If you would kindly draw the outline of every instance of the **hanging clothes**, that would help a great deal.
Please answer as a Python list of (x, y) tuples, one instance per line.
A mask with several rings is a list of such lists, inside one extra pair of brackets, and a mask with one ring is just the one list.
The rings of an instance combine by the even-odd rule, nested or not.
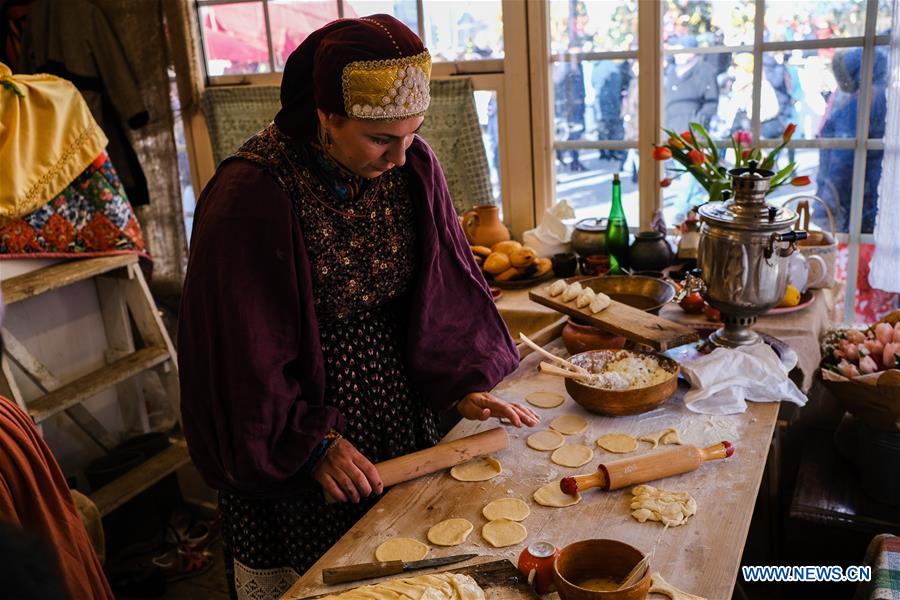
[(143, 101), (135, 75), (125, 56), (122, 46), (102, 11), (88, 0), (36, 0), (31, 4), (24, 33), (22, 60), (25, 71), (49, 73), (68, 79), (81, 91), (93, 115), (109, 138), (108, 153), (117, 170), (132, 206), (149, 203), (149, 191), (143, 170), (125, 132), (125, 126), (138, 130), (148, 123), (149, 115)]

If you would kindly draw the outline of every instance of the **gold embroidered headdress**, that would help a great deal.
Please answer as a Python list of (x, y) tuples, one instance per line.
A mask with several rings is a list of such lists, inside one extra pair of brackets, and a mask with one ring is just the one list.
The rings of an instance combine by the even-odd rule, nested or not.
[(429, 80), (431, 71), (431, 58), (418, 36), (396, 18), (380, 14), (356, 19), (343, 19), (335, 21), (312, 33), (290, 56), (285, 66), (281, 92), (282, 108), (275, 122), (286, 131), (310, 136), (315, 130), (315, 109), (363, 120), (397, 120), (422, 115), (430, 104)]

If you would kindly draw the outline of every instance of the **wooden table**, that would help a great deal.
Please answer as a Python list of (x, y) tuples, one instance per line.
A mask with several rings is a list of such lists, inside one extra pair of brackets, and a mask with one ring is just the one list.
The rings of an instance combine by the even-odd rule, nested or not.
[[(535, 353), (523, 359), (519, 369), (496, 388), (495, 393), (507, 400), (523, 402), (528, 393), (541, 390), (560, 392), (567, 398), (561, 407), (549, 410), (538, 409), (543, 421), (535, 430), (545, 429), (558, 414), (579, 414), (589, 421), (588, 431), (566, 441), (590, 444), (596, 449), (593, 461), (581, 468), (571, 469), (551, 464), (548, 453), (527, 449), (525, 441), (532, 430), (510, 428), (511, 446), (495, 456), (503, 462), (503, 473), (487, 482), (465, 483), (454, 480), (444, 471), (395, 487), (291, 588), (284, 598), (297, 599), (338, 589), (322, 585), (321, 568), (374, 561), (374, 549), (386, 539), (397, 536), (410, 537), (425, 542), (428, 527), (449, 517), (467, 518), (476, 527), (463, 545), (448, 548), (432, 547), (429, 557), (471, 552), (514, 561), (526, 544), (545, 539), (560, 547), (585, 538), (610, 538), (622, 540), (648, 553), (658, 544), (652, 564), (674, 586), (711, 599), (731, 598), (778, 411), (778, 404), (751, 403), (746, 413), (732, 416), (708, 416), (689, 412), (682, 403), (683, 387), (664, 405), (649, 413), (633, 417), (606, 418), (588, 413), (566, 396), (561, 379), (536, 372), (541, 357)], [(657, 482), (662, 489), (690, 491), (698, 503), (698, 513), (683, 526), (669, 529), (652, 522), (641, 524), (629, 516), (630, 490), (607, 493), (589, 490), (579, 505), (559, 509), (542, 507), (533, 502), (532, 494), (538, 487), (567, 475), (591, 472), (600, 461), (616, 458), (593, 445), (598, 436), (605, 433), (626, 433), (636, 436), (669, 427), (678, 427), (685, 442), (703, 447), (727, 439), (737, 446), (733, 458), (703, 465), (699, 470)], [(482, 539), (480, 531), (485, 522), (480, 509), (490, 501), (501, 497), (521, 497), (531, 506), (532, 514), (523, 522), (530, 534), (524, 543), (495, 550)], [(494, 419), (488, 423), (462, 421), (447, 437), (451, 439), (498, 425)], [(559, 339), (546, 346), (552, 351), (565, 354)], [(642, 441), (638, 452), (647, 452), (650, 446)]]

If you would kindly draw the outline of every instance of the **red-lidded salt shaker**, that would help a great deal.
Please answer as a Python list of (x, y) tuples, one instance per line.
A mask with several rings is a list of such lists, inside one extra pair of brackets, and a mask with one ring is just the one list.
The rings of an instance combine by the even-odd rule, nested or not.
[(518, 559), (518, 570), (528, 578), (529, 583), (533, 585), (537, 594), (546, 594), (553, 590), (553, 563), (560, 550), (550, 543), (541, 541), (527, 546), (521, 553)]

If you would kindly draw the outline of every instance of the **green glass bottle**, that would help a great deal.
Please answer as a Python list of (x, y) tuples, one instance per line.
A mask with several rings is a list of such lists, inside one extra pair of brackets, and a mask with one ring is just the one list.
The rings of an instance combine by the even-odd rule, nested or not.
[(607, 251), (610, 256), (610, 274), (622, 274), (628, 265), (629, 231), (625, 213), (622, 206), (621, 197), (621, 185), (618, 174), (614, 174), (612, 185), (612, 203), (609, 215), (606, 236)]

